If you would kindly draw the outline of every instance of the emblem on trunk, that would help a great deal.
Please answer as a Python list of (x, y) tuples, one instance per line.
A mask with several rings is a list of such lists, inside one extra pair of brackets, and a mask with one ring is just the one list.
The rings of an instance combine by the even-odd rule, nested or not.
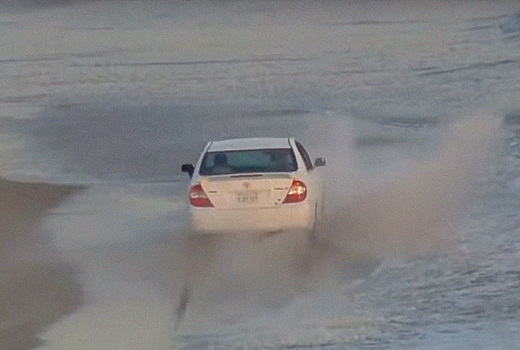
[(245, 182), (244, 181), (243, 186), (245, 189), (249, 189), (251, 185), (249, 182)]

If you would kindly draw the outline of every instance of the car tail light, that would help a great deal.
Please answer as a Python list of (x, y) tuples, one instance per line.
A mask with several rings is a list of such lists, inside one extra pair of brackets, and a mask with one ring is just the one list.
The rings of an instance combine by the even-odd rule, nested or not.
[(189, 195), (191, 205), (192, 205), (196, 207), (213, 207), (213, 205), (204, 191), (201, 185), (202, 184), (196, 184), (191, 187)]
[(305, 184), (300, 180), (294, 179), (286, 197), (283, 203), (294, 203), (301, 202), (305, 200), (307, 196), (307, 188)]

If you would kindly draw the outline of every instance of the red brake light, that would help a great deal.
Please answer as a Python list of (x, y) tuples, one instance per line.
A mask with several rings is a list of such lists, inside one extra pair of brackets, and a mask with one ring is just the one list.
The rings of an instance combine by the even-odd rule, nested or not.
[(305, 200), (307, 196), (307, 188), (305, 184), (300, 180), (294, 179), (286, 197), (283, 203), (294, 203), (301, 202)]
[(189, 193), (190, 201), (191, 205), (195, 206), (196, 207), (213, 207), (213, 205), (204, 191), (200, 183), (192, 186)]

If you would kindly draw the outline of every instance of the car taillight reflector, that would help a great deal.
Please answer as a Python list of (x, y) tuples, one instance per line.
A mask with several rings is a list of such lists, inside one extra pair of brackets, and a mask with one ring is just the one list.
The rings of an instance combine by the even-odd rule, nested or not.
[(213, 205), (204, 191), (201, 185), (202, 184), (196, 184), (191, 187), (189, 195), (191, 205), (192, 205), (196, 207), (213, 207)]
[(307, 196), (307, 188), (305, 184), (300, 180), (295, 179), (293, 182), (283, 203), (294, 203), (301, 202), (305, 200)]

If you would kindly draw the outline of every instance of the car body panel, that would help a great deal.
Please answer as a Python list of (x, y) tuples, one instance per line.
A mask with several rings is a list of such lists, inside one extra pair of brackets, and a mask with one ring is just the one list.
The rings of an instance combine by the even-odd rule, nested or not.
[(212, 177), (206, 177), (201, 180), (201, 184), (213, 205), (216, 210), (229, 209), (238, 209), (267, 208), (280, 206), (285, 198), (293, 180), (291, 176), (287, 174), (261, 174), (249, 176), (245, 175), (239, 176), (228, 175)]
[(198, 208), (192, 207), (192, 229), (194, 233), (209, 234), (257, 233), (269, 233), (288, 230), (294, 230), (311, 231), (314, 225), (314, 209), (311, 203), (309, 202), (302, 204), (287, 204), (272, 208), (264, 208), (253, 210), (241, 209), (221, 210), (217, 210), (210, 208)]
[(264, 137), (262, 138), (240, 138), (215, 141), (209, 142), (207, 151), (228, 151), (250, 149), (282, 148), (286, 148), (290, 147), (289, 138), (274, 138)]

